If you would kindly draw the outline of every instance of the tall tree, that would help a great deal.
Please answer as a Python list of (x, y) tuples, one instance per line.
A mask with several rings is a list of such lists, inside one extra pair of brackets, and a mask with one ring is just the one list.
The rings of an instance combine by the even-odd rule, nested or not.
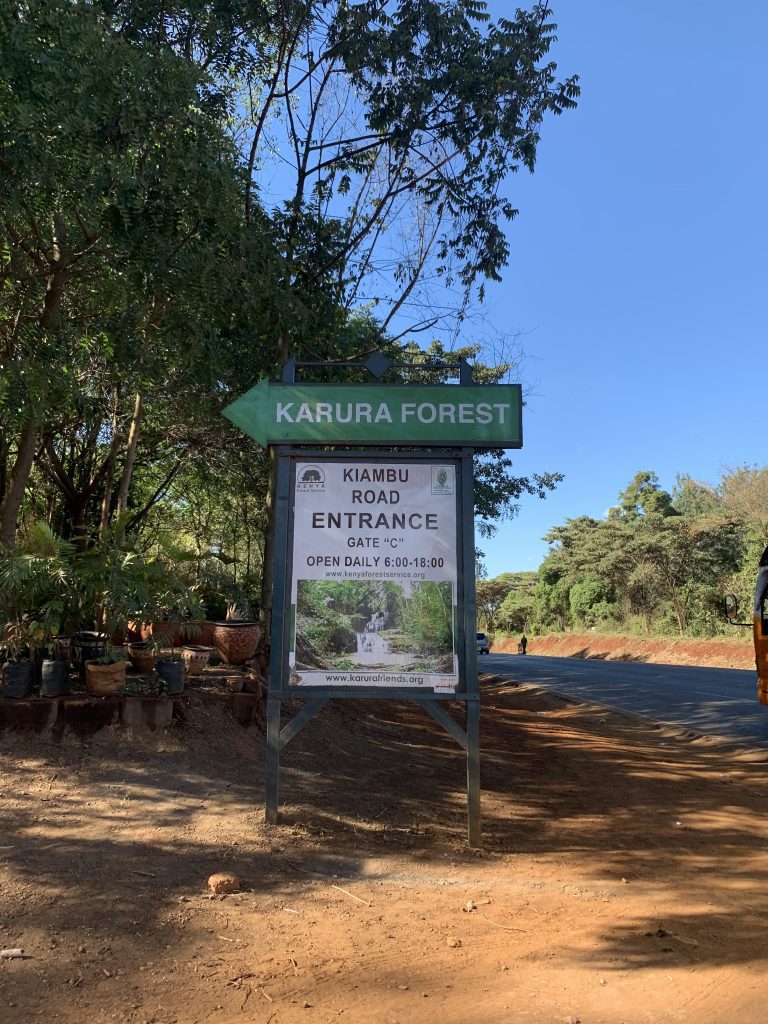
[[(225, 129), (221, 108), (200, 66), (166, 49), (118, 32), (100, 4), (34, 1), (17, 5), (3, 37), (0, 91), (5, 98), (0, 126), (4, 247), (0, 317), (4, 338), (0, 403), (3, 443), (0, 447), (0, 542), (13, 543), (20, 506), (34, 463), (61, 495), (60, 529), (74, 534), (127, 513), (135, 469), (143, 464), (139, 441), (159, 408), (183, 388), (187, 407), (200, 414), (200, 398), (206, 396), (208, 417), (216, 415), (228, 373), (257, 375), (272, 360), (264, 358), (263, 324), (279, 305), (278, 257), (263, 216), (242, 223), (243, 180), (236, 145)], [(175, 436), (177, 455), (200, 435), (190, 421)], [(228, 343), (241, 351), (239, 359), (224, 352)], [(242, 354), (244, 338), (250, 336), (246, 359)]]
[[(492, 23), (481, 0), (360, 0), (282, 0), (274, 5), (273, 38), (262, 54), (263, 70), (248, 79), (247, 105), (252, 127), (247, 163), (253, 183), (274, 173), (274, 154), (279, 154), (279, 206), (274, 213), (286, 257), (287, 282), (302, 297), (323, 281), (332, 288), (335, 305), (348, 310), (366, 302), (376, 305), (381, 336), (437, 328), (443, 315), (422, 291), (430, 277), (460, 291), (459, 310), (475, 285), (498, 279), (510, 253), (503, 225), (517, 213), (500, 189), (507, 176), (520, 168), (534, 169), (541, 125), (547, 112), (557, 114), (574, 106), (579, 89), (575, 76), (558, 81), (556, 65), (547, 56), (556, 33), (547, 4), (539, 3)], [(304, 342), (315, 355), (328, 354), (332, 333), (321, 329), (315, 342)], [(299, 342), (287, 324), (280, 339), (280, 359)]]

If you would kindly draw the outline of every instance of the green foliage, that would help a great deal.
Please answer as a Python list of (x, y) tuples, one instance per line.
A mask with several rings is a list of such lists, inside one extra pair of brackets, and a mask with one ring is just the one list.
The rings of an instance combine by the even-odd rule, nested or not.
[(496, 620), (497, 626), (505, 632), (513, 634), (530, 632), (535, 606), (535, 600), (531, 588), (518, 588), (509, 591), (504, 598), (497, 611)]
[(728, 630), (721, 611), (722, 595), (732, 589), (749, 608), (761, 545), (763, 471), (755, 470), (729, 471), (716, 488), (680, 476), (673, 495), (661, 489), (655, 474), (647, 471), (636, 474), (604, 521), (581, 516), (551, 530), (546, 538), (551, 547), (539, 570), (539, 581), (533, 591), (530, 629), (618, 629), (710, 635)]
[(411, 598), (407, 603), (407, 614), (403, 616), (403, 627), (411, 643), (411, 647), (417, 655), (434, 658), (447, 656), (453, 653), (452, 605), (451, 584), (423, 581), (412, 584)]
[[(413, 582), (407, 592), (397, 583), (386, 581), (336, 581), (299, 580), (297, 600), (296, 653), (299, 664), (341, 668), (353, 664), (358, 647), (358, 635), (366, 633), (366, 625), (377, 612), (383, 615), (385, 624), (382, 634), (394, 652), (407, 652), (415, 659), (424, 658), (434, 669), (439, 661), (451, 658), (454, 650), (452, 593), (451, 583)], [(339, 660), (339, 655), (350, 655), (350, 658)]]
[(50, 648), (55, 635), (72, 636), (78, 629), (95, 626), (109, 637), (126, 629), (129, 621), (148, 622), (169, 620), (181, 622), (202, 617), (203, 609), (198, 596), (175, 574), (173, 565), (157, 556), (144, 556), (115, 542), (113, 537), (82, 550), (54, 535), (45, 523), (37, 523), (30, 531), (27, 541), (13, 552), (0, 553), (0, 610), (13, 649), (45, 647)]
[[(0, 488), (0, 546), (19, 546), (19, 561), (6, 570), (24, 577), (44, 519), (57, 543), (72, 545), (76, 557), (63, 556), (78, 601), (63, 601), (49, 578), (48, 595), (14, 590), (23, 606), (47, 610), (44, 632), (79, 617), (112, 620), (190, 613), (194, 602), (183, 589), (162, 592), (162, 573), (218, 602), (256, 604), (265, 566), (270, 482), (268, 458), (220, 416), (221, 409), (264, 376), (275, 378), (289, 351), (314, 358), (358, 359), (376, 348), (419, 364), (410, 380), (441, 380), (459, 356), (478, 361), (478, 348), (404, 341), (441, 325), (422, 283), (434, 279), (461, 293), (453, 324), (461, 323), (470, 291), (498, 278), (509, 254), (502, 224), (516, 214), (501, 186), (517, 167), (533, 170), (543, 119), (573, 107), (579, 90), (575, 78), (560, 79), (549, 54), (556, 30), (543, 3), (492, 22), (480, 0), (407, 0), (397, 5), (305, 0), (275, 6), (263, 0), (179, 3), (22, 0), (0, 14)], [(476, 506), (482, 534), (491, 533), (495, 519), (514, 514), (521, 493), (544, 495), (560, 480), (558, 473), (518, 477), (503, 452), (477, 458)], [(258, 187), (276, 151), (297, 157), (291, 195), (268, 210)], [(476, 366), (477, 381), (501, 380), (511, 366)], [(399, 237), (408, 240), (401, 259), (392, 256)]]
[(534, 593), (538, 578), (536, 573), (522, 572), (513, 573), (509, 572), (490, 579), (481, 578), (476, 581), (478, 627), (492, 634), (498, 628), (510, 632), (525, 631), (529, 629), (535, 602)]
[(679, 514), (673, 505), (671, 494), (659, 488), (657, 475), (649, 471), (642, 471), (637, 473), (624, 491), (620, 493), (618, 513), (625, 518), (634, 519), (644, 515), (666, 516)]
[(0, 552), (0, 621), (4, 622), (9, 647), (17, 654), (23, 649), (33, 651), (40, 647), (50, 648), (53, 637), (62, 632), (66, 634), (73, 623), (72, 598), (74, 587), (74, 547), (54, 535), (46, 523), (38, 523), (31, 529), (27, 546), (14, 552)]
[(573, 620), (580, 625), (591, 627), (602, 621), (610, 620), (610, 609), (615, 606), (610, 600), (605, 586), (601, 581), (587, 579), (573, 585), (569, 591), (569, 602), (570, 612)]

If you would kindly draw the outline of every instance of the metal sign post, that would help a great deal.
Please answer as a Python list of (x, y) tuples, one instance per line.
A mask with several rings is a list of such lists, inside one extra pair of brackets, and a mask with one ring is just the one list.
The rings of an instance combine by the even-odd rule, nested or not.
[[(417, 701), (465, 750), (467, 758), (468, 839), (473, 848), (481, 844), (479, 698), (477, 673), (474, 538), (473, 456), (477, 447), (521, 446), (519, 387), (511, 385), (474, 385), (468, 364), (462, 363), (459, 385), (297, 385), (292, 379), (296, 363), (288, 364), (282, 385), (258, 386), (224, 412), (258, 441), (273, 445), (276, 454), (275, 535), (270, 671), (267, 705), (266, 821), (277, 824), (280, 752), (331, 699), (392, 699)], [(283, 725), (282, 701), (304, 701), (301, 711)], [(465, 705), (466, 728), (447, 712), (445, 700)], [(345, 451), (300, 447), (294, 442), (354, 446)], [(330, 633), (321, 626), (331, 621), (345, 626)]]

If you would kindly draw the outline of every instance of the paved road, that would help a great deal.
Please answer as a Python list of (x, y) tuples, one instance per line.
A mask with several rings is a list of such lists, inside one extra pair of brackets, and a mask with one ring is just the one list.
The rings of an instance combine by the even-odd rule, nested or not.
[(768, 748), (768, 709), (757, 702), (755, 671), (691, 667), (626, 662), (501, 654), (478, 656), (479, 671), (500, 673), (517, 682), (531, 682), (562, 693), (644, 715), (657, 721), (693, 730), (700, 733), (727, 736), (752, 746)]

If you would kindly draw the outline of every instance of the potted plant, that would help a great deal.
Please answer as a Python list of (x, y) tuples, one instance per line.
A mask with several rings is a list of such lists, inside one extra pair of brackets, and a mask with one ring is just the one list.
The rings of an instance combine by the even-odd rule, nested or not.
[(127, 643), (126, 648), (128, 659), (135, 670), (142, 673), (148, 673), (155, 670), (156, 654), (156, 645), (151, 641), (135, 641)]
[[(54, 637), (60, 634), (67, 612), (72, 606), (70, 598), (71, 582), (71, 560), (75, 547), (56, 536), (45, 523), (37, 523), (31, 528), (27, 537), (18, 550), (0, 554), (0, 609), (7, 624), (5, 628), (7, 660), (3, 670), (3, 691), (7, 696), (24, 697), (32, 691), (36, 653), (46, 651), (49, 656), (45, 661), (65, 660), (54, 656), (62, 649)], [(64, 667), (46, 670), (46, 687), (52, 672), (59, 680), (68, 670), (68, 662)]]
[(106, 634), (96, 629), (82, 629), (74, 632), (72, 643), (72, 662), (84, 678), (86, 662), (90, 660), (95, 660), (105, 656), (107, 651), (108, 641)]
[(224, 663), (230, 665), (241, 665), (254, 655), (261, 635), (261, 628), (258, 622), (251, 617), (251, 608), (245, 592), (231, 581), (228, 585), (228, 596), (225, 619), (215, 622), (214, 635), (214, 644)]
[[(132, 663), (144, 671), (150, 670), (153, 656), (156, 670), (164, 671), (161, 661), (179, 662), (183, 688), (183, 663), (172, 651), (170, 659), (156, 658), (161, 647), (176, 644), (175, 630), (183, 631), (191, 619), (202, 617), (202, 606), (194, 593), (176, 576), (175, 567), (159, 556), (146, 556), (128, 547), (112, 535), (77, 554), (75, 568), (77, 603), (81, 618), (91, 618), (104, 647), (96, 658), (86, 659), (86, 688), (93, 692), (119, 692), (124, 682), (126, 664), (122, 649), (118, 649), (114, 641), (117, 636), (128, 635), (129, 623), (155, 623), (152, 633), (143, 639), (144, 646), (128, 645), (126, 652)], [(172, 689), (180, 685), (173, 680), (179, 675), (170, 669), (171, 680), (165, 684)]]
[(62, 656), (65, 649), (61, 643), (56, 637), (49, 634), (45, 641), (44, 646), (45, 655), (42, 662), (41, 673), (40, 695), (44, 697), (58, 697), (66, 693), (69, 680), (70, 661), (68, 656)]
[(75, 561), (75, 590), (81, 621), (90, 620), (95, 629), (78, 634), (75, 645), (84, 666), (86, 691), (94, 695), (116, 695), (122, 691), (125, 681), (126, 661), (121, 648), (113, 640), (126, 632), (128, 620), (134, 617), (137, 604), (137, 594), (142, 595), (141, 561), (135, 553), (115, 543), (114, 538), (108, 538), (77, 554)]
[(223, 661), (229, 665), (238, 665), (243, 664), (255, 654), (261, 634), (261, 628), (258, 622), (249, 620), (229, 619), (222, 622), (217, 622), (214, 631), (214, 640), (216, 648)]
[(185, 669), (184, 660), (173, 650), (172, 652), (157, 659), (155, 665), (155, 670), (164, 683), (166, 694), (171, 697), (183, 693), (185, 678)]
[(85, 681), (86, 691), (92, 695), (98, 696), (119, 695), (125, 683), (126, 662), (121, 653), (111, 647), (101, 658), (85, 661)]
[(151, 637), (157, 648), (170, 648), (169, 652), (157, 655), (154, 669), (163, 681), (166, 694), (172, 697), (183, 692), (185, 675), (185, 660), (175, 649), (182, 643), (184, 638), (197, 636), (200, 631), (199, 623), (204, 613), (202, 602), (192, 589), (186, 585), (164, 561), (158, 558), (148, 563), (148, 580), (151, 591), (151, 600), (146, 610), (152, 613), (144, 620), (153, 622)]
[(213, 650), (211, 646), (187, 644), (182, 647), (182, 653), (186, 674), (190, 676), (196, 676), (200, 675), (208, 664)]
[(4, 632), (4, 660), (2, 666), (2, 685), (0, 692), (2, 696), (15, 699), (23, 699), (29, 696), (32, 690), (33, 682), (33, 663), (29, 656), (30, 652), (24, 623), (7, 623)]

